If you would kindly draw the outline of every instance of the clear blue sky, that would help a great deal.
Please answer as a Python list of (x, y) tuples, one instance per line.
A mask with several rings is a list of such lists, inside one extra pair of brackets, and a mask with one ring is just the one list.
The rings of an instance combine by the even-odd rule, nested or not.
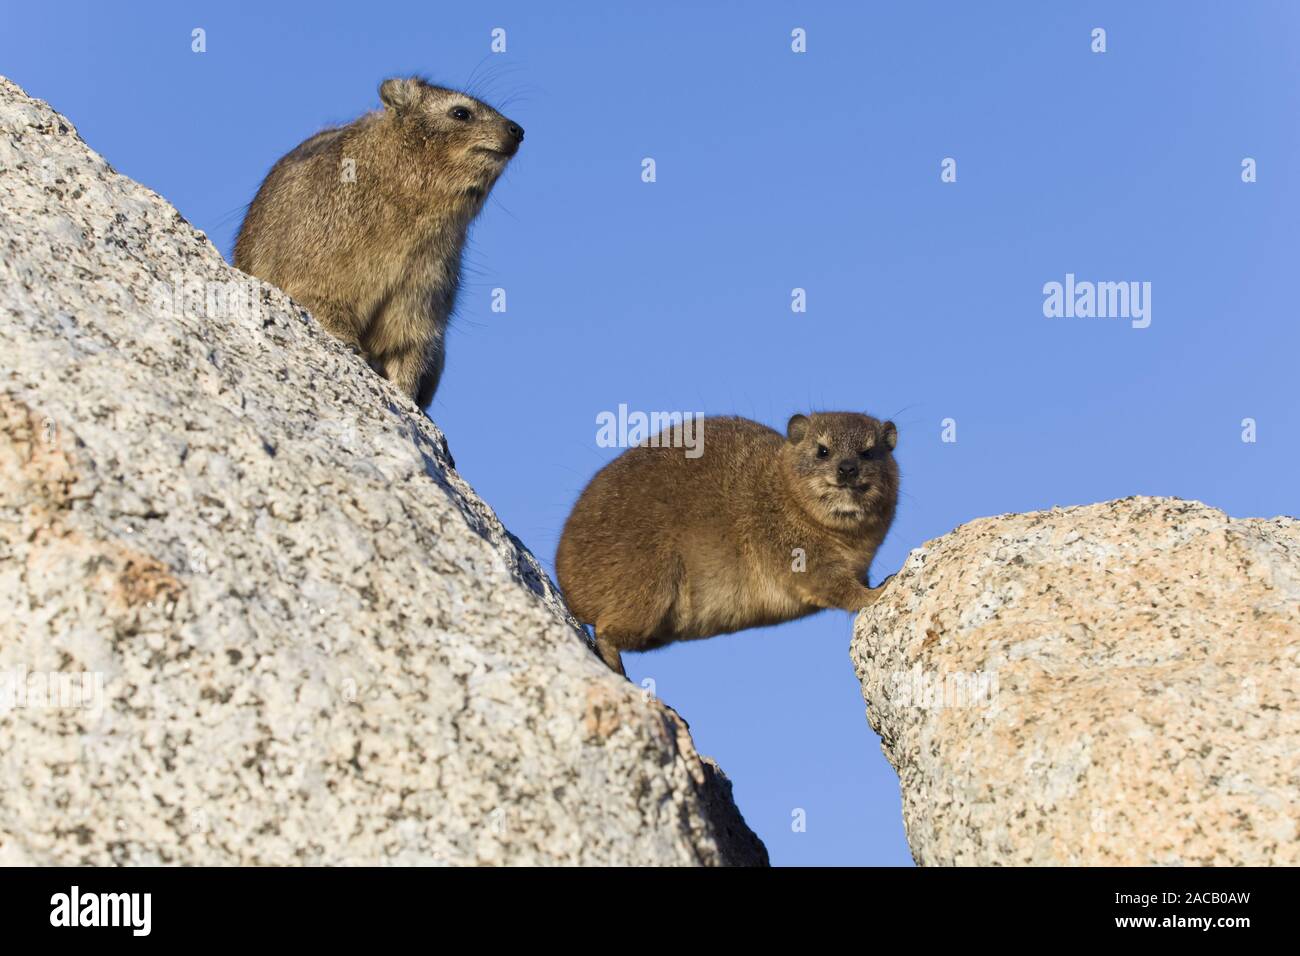
[[(229, 256), (242, 210), (272, 162), (312, 132), (377, 106), (376, 84), (387, 75), (418, 71), (451, 86), (484, 76), (483, 95), (527, 128), (527, 140), (476, 225), (445, 378), (432, 409), (464, 475), (550, 568), (563, 519), (586, 480), (616, 451), (596, 447), (596, 414), (618, 408), (736, 413), (777, 426), (807, 408), (864, 410), (898, 420), (904, 500), (872, 578), (897, 569), (910, 549), (974, 517), (1150, 493), (1198, 498), (1238, 516), (1297, 514), (1300, 196), (1300, 6), (1290, 2), (1040, 2), (611, 4), (468, 3), (5, 3), (0, 32), (0, 71), (59, 108), (117, 169), (162, 193)], [(740, 806), (779, 864), (908, 864), (896, 779), (870, 730), (848, 657), (851, 616), (831, 611), (797, 623), (626, 657), (632, 680), (650, 677), (733, 779)], [(1065, 278), (1152, 282), (1152, 323), (1043, 317), (1043, 284)], [(489, 55), (491, 28), (507, 30), (507, 54)], [(808, 53), (790, 52), (792, 28), (807, 29)], [(1092, 27), (1107, 29), (1107, 53), (1090, 52)], [(1241, 182), (1242, 158), (1257, 159), (1258, 183)], [(207, 53), (191, 53), (192, 28), (207, 29)], [(957, 183), (939, 181), (943, 158), (957, 159)], [(509, 312), (492, 313), (489, 294), (505, 287)], [(791, 312), (792, 288), (807, 289), (808, 312)], [(658, 182), (641, 182), (641, 159), (656, 159)], [(956, 419), (957, 443), (941, 442), (942, 419)], [(1240, 441), (1244, 417), (1257, 420), (1258, 441)], [(793, 809), (807, 811), (807, 832), (791, 832)]]

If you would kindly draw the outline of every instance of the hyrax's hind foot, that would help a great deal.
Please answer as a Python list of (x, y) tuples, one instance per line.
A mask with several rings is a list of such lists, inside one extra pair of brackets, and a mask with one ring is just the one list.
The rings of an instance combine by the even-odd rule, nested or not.
[(620, 650), (610, 639), (602, 635), (598, 628), (596, 638), (596, 645), (597, 651), (603, 661), (617, 674), (626, 677), (626, 673), (622, 664)]

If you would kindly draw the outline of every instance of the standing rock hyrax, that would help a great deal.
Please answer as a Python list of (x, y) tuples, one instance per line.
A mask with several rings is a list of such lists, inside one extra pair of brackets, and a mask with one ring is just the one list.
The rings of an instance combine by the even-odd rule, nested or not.
[(785, 437), (766, 426), (740, 418), (707, 418), (702, 421), (702, 454), (692, 459), (666, 437), (628, 450), (597, 473), (583, 492), (565, 525), (555, 563), (562, 592), (578, 620), (594, 625), (598, 652), (611, 669), (623, 674), (620, 650), (650, 650), (675, 641), (696, 639), (795, 619), (829, 607), (855, 611), (874, 603), (883, 587), (869, 588), (864, 581), (869, 567), (894, 518), (900, 474), (892, 453), (898, 439), (895, 425), (863, 414), (838, 412), (792, 416)]
[(523, 141), (523, 129), (488, 106), (464, 94), (414, 78), (386, 79), (378, 89), (384, 109), (309, 138), (275, 164), (252, 202), (237, 239), (234, 262), (239, 269), (279, 286), (312, 312), (327, 330), (363, 354), (374, 368), (423, 407), (430, 403), (444, 368), (446, 327), (457, 294), (462, 250), (469, 225), (481, 209), (489, 191)]

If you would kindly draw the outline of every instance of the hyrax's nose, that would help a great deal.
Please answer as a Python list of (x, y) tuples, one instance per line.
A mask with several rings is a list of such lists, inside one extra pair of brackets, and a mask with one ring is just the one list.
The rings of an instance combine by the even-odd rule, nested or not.
[(506, 126), (506, 132), (517, 144), (522, 142), (524, 138), (524, 131), (522, 127), (511, 121), (507, 121)]
[(844, 459), (839, 462), (838, 467), (838, 474), (841, 479), (849, 479), (857, 477), (858, 473), (858, 465), (855, 459)]

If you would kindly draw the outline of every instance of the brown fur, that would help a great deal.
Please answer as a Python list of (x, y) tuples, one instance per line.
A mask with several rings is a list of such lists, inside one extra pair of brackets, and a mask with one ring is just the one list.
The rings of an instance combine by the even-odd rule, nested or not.
[[(468, 228), (523, 137), (523, 130), (491, 108), (466, 95), (413, 78), (386, 80), (379, 89), (384, 109), (311, 137), (277, 162), (262, 184), (242, 225), (235, 249), (235, 266), (280, 287), (311, 311), (328, 331), (366, 356), (373, 367), (424, 408), (431, 401), (444, 367), (446, 326), (457, 294), (462, 250)], [(345, 182), (344, 160), (355, 162), (355, 182)], [(451, 115), (458, 110), (469, 111), (469, 120)]]
[[(622, 674), (620, 650), (650, 650), (675, 641), (696, 639), (791, 620), (829, 607), (855, 611), (874, 603), (883, 587), (868, 588), (866, 573), (893, 520), (900, 476), (892, 452), (898, 436), (894, 424), (856, 413), (816, 413), (791, 417), (786, 437), (760, 424), (740, 418), (708, 418), (703, 421), (703, 454), (689, 459), (681, 447), (635, 446), (602, 469), (584, 490), (565, 525), (555, 563), (564, 598), (578, 619), (595, 627), (598, 652), (611, 668)], [(796, 572), (795, 548), (804, 550), (806, 568)]]

